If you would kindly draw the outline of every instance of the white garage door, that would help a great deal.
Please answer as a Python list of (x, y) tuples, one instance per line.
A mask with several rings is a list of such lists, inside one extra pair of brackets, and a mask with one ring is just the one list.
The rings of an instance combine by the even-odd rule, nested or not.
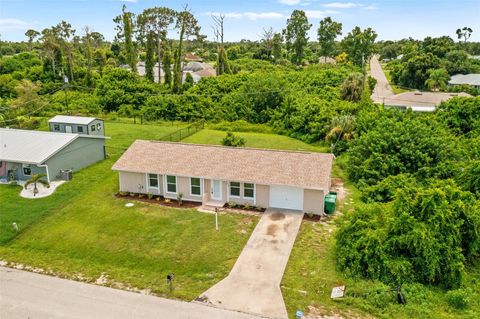
[(297, 210), (303, 210), (303, 206), (304, 190), (300, 188), (285, 186), (280, 186), (270, 185), (269, 207)]

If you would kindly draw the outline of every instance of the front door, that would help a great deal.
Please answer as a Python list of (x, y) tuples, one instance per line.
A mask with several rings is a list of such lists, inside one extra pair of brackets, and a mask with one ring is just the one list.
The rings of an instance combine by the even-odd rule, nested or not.
[(221, 181), (217, 180), (213, 180), (212, 183), (212, 189), (211, 193), (212, 195), (212, 199), (217, 200), (221, 200)]
[(66, 133), (72, 133), (72, 127), (70, 126), (65, 126), (65, 129)]

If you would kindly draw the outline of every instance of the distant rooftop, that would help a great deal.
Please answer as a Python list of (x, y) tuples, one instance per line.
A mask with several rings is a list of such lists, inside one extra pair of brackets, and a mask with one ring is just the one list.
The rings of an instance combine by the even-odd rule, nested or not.
[(70, 116), (58, 115), (47, 121), (50, 123), (60, 123), (73, 124), (88, 125), (90, 123), (98, 118), (90, 117)]
[(480, 86), (480, 74), (465, 74), (467, 75), (459, 74), (455, 74), (457, 75), (453, 75), (448, 83), (452, 85), (464, 85), (462, 84), (469, 85)]

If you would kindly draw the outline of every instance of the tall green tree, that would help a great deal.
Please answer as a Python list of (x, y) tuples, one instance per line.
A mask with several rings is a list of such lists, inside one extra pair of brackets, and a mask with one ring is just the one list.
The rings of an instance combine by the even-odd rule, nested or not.
[(170, 49), (167, 45), (167, 47), (164, 46), (164, 51), (162, 59), (164, 74), (164, 82), (167, 86), (171, 86), (172, 84), (172, 72), (171, 68), (172, 64), (172, 54)]
[(135, 45), (133, 41), (134, 19), (134, 14), (131, 12), (127, 12), (126, 5), (122, 5), (122, 14), (114, 18), (113, 20), (116, 24), (117, 35), (116, 36), (117, 39), (123, 39), (127, 64), (128, 64), (133, 72), (136, 72), (137, 55)]
[(146, 52), (145, 71), (145, 76), (149, 81), (154, 82), (154, 76), (155, 54), (155, 43), (153, 31), (147, 34)]
[(85, 53), (87, 61), (87, 74), (86, 79), (87, 85), (91, 85), (91, 71), (93, 59), (92, 35), (92, 32), (90, 28), (91, 27), (85, 26), (84, 29), (84, 35), (82, 39), (84, 46)]
[(173, 90), (176, 94), (181, 91), (182, 81), (182, 61), (184, 40), (190, 36), (194, 36), (198, 38), (200, 34), (200, 27), (197, 20), (186, 6), (183, 11), (177, 13), (176, 22), (176, 28), (179, 33), (179, 39), (177, 48), (175, 52), (175, 56), (173, 78)]
[[(43, 53), (46, 59), (44, 66), (49, 63), (52, 69), (53, 77), (57, 77), (57, 65), (62, 61), (62, 55), (59, 42), (58, 41), (55, 30), (54, 28), (45, 28), (41, 33), (42, 35), (40, 39), (43, 49)], [(45, 66), (43, 71), (46, 71)]]
[(320, 21), (320, 25), (318, 29), (318, 39), (320, 47), (319, 53), (324, 57), (326, 62), (327, 57), (333, 56), (335, 49), (335, 40), (337, 36), (342, 34), (342, 23), (337, 22), (332, 20), (331, 17), (327, 17)]
[(363, 66), (364, 77), (366, 73), (365, 68), (366, 63), (371, 57), (374, 52), (374, 44), (377, 37), (377, 33), (373, 29), (369, 28), (365, 29), (362, 31), (359, 27), (355, 27), (342, 41), (343, 48), (348, 55), (349, 59), (355, 64), (359, 66)]
[(435, 91), (443, 90), (446, 88), (449, 77), (450, 79), (448, 72), (444, 69), (437, 69), (433, 70), (430, 70), (430, 73), (428, 78), (425, 83), (425, 84), (430, 90)]
[(173, 24), (176, 13), (175, 11), (169, 8), (165, 7), (154, 7), (145, 9), (142, 13), (138, 15), (137, 20), (138, 33), (141, 39), (145, 38), (151, 33), (153, 34), (156, 41), (159, 81), (160, 82), (162, 78), (161, 66), (163, 50), (162, 49), (162, 43), (166, 39), (168, 27)]
[(63, 63), (64, 67), (63, 74), (65, 75), (69, 74), (70, 78), (69, 80), (73, 82), (75, 80), (74, 75), (74, 52), (71, 42), (75, 35), (76, 30), (72, 28), (71, 24), (63, 20), (53, 28), (56, 35), (62, 51), (67, 63)]
[(40, 36), (40, 32), (37, 31), (32, 29), (30, 29), (26, 31), (25, 36), (29, 37), (28, 38), (29, 50), (32, 50), (33, 41), (38, 37)]
[(466, 43), (469, 38), (470, 38), (473, 31), (470, 27), (464, 27), (456, 30), (456, 33), (459, 40), (460, 40), (463, 38), (464, 43)]
[(282, 51), (283, 37), (281, 33), (275, 33), (272, 39), (272, 51), (273, 59), (276, 61), (282, 58)]
[(16, 99), (10, 101), (9, 105), (10, 107), (16, 115), (26, 115), (30, 117), (39, 109), (44, 106), (44, 102), (41, 96), (39, 96), (40, 86), (39, 82), (35, 83), (26, 79), (22, 79), (15, 88), (15, 90), (17, 97)]
[(226, 51), (224, 45), (224, 25), (225, 15), (221, 14), (217, 16), (212, 14), (212, 18), (214, 21), (215, 26), (214, 28), (214, 32), (217, 44), (217, 57), (216, 74), (221, 75), (225, 73), (231, 73), (229, 68), (227, 56)]
[(285, 38), (287, 50), (288, 53), (292, 62), (298, 65), (301, 64), (304, 54), (309, 38), (307, 35), (312, 25), (308, 21), (307, 17), (304, 11), (300, 10), (294, 10), (291, 16), (287, 21), (287, 27), (282, 31)]

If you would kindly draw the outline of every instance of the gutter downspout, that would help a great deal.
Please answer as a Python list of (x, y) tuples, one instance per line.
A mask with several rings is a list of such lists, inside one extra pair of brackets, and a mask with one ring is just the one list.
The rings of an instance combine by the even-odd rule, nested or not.
[(50, 180), (48, 165), (44, 164), (45, 165), (37, 165), (37, 167), (46, 168), (46, 172), (47, 178), (48, 183), (52, 182)]

